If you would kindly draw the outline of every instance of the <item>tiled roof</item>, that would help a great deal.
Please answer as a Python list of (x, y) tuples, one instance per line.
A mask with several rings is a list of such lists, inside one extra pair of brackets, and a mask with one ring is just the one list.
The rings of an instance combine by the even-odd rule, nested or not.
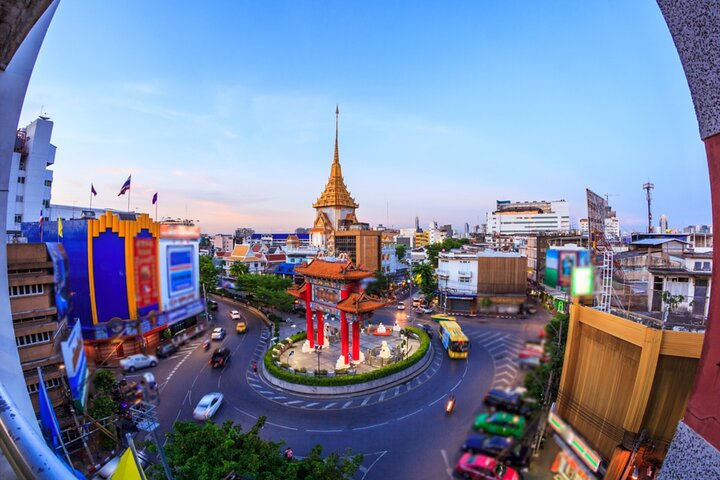
[(378, 298), (365, 295), (366, 294), (351, 293), (348, 298), (340, 301), (337, 305), (338, 310), (356, 314), (370, 312), (383, 307), (388, 303)]
[(266, 257), (267, 261), (272, 263), (277, 262), (283, 262), (287, 259), (285, 254), (267, 254)]
[(301, 285), (300, 287), (296, 286), (292, 287), (287, 290), (288, 294), (289, 294), (294, 297), (299, 298), (304, 298), (304, 296), (306, 289), (306, 284)]
[(233, 250), (230, 256), (234, 257), (238, 257), (238, 259), (245, 257), (248, 253), (249, 247), (248, 245), (236, 245), (233, 249)]
[(332, 262), (320, 258), (316, 258), (308, 264), (302, 264), (295, 267), (296, 273), (307, 276), (343, 280), (357, 280), (369, 277), (373, 275), (371, 271), (357, 269), (349, 260), (345, 262), (338, 261)]

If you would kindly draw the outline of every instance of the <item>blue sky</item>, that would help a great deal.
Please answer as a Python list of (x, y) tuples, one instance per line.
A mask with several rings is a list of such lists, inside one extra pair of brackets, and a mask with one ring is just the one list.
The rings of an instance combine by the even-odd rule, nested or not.
[(205, 232), (228, 232), (239, 226), (276, 231), (311, 225), (315, 215), (311, 205), (323, 189), (332, 161), (335, 104), (340, 104), (340, 156), (347, 185), (360, 206), (360, 221), (410, 227), (417, 214), (423, 226), (432, 220), (456, 225), (480, 223), (498, 200), (569, 200), (574, 219), (586, 216), (585, 187), (609, 196), (626, 231), (646, 225), (646, 207), (642, 183), (655, 183), (653, 217), (667, 214), (671, 228), (710, 222), (710, 194), (704, 153), (686, 81), (670, 36), (655, 2), (598, 1), (594, 2), (273, 2), (106, 2), (67, 0), (60, 4), (38, 59), (21, 120), (22, 127), (43, 111), (55, 121), (53, 141), (57, 148), (53, 202), (87, 205), (91, 180), (99, 193), (94, 205), (125, 209), (126, 199), (116, 195), (128, 174), (134, 175), (130, 208), (153, 213), (151, 195), (159, 190), (159, 214), (197, 219)]

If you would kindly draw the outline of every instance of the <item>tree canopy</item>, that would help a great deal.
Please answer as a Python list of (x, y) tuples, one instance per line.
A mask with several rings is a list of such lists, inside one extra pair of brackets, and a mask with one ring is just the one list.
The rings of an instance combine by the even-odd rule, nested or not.
[[(173, 431), (167, 434), (166, 454), (175, 479), (180, 480), (212, 480), (225, 478), (231, 474), (239, 475), (257, 480), (341, 480), (348, 479), (356, 473), (363, 459), (362, 455), (353, 455), (348, 451), (342, 456), (336, 453), (322, 457), (323, 447), (317, 444), (305, 458), (289, 460), (282, 455), (283, 443), (264, 440), (257, 435), (267, 419), (263, 415), (248, 432), (243, 432), (241, 426), (230, 421), (226, 421), (219, 425), (212, 422), (199, 423), (187, 421), (176, 422), (173, 427)], [(148, 472), (154, 479), (165, 478), (162, 467), (154, 464)]]
[(405, 258), (407, 252), (408, 246), (404, 244), (397, 244), (395, 247), (397, 259), (401, 260)]
[(237, 280), (240, 276), (244, 275), (249, 274), (249, 267), (244, 262), (236, 261), (231, 264), (230, 269), (230, 274)]
[(414, 282), (418, 285), (421, 291), (428, 299), (433, 296), (437, 288), (437, 283), (435, 278), (434, 269), (429, 263), (419, 263), (414, 266), (412, 270), (413, 278)]
[(292, 279), (272, 275), (263, 275), (245, 274), (239, 276), (237, 280), (237, 287), (247, 293), (253, 295), (254, 299), (261, 303), (283, 311), (291, 311), (295, 299), (287, 293), (287, 289), (292, 286)]
[(374, 277), (375, 281), (369, 283), (365, 289), (365, 292), (370, 295), (381, 296), (386, 296), (389, 286), (389, 281), (386, 275), (381, 271), (379, 270), (374, 273)]
[(201, 255), (199, 263), (200, 267), (200, 284), (209, 292), (214, 292), (217, 285), (219, 275), (218, 270), (213, 263), (211, 258), (207, 256)]
[(438, 255), (443, 250), (448, 251), (452, 249), (460, 248), (469, 243), (469, 239), (463, 239), (447, 238), (441, 242), (436, 243), (427, 246), (427, 254), (430, 264), (436, 269), (438, 265)]
[(552, 376), (552, 383), (550, 386), (550, 398), (554, 399), (556, 395), (563, 367), (565, 348), (569, 326), (569, 314), (562, 313), (558, 313), (546, 324), (545, 329), (546, 334), (545, 351), (550, 357), (549, 361), (540, 365), (537, 369), (528, 373), (525, 378), (525, 385), (528, 391), (528, 396), (536, 399), (540, 405), (546, 400), (545, 395), (550, 379), (550, 373), (554, 372)]

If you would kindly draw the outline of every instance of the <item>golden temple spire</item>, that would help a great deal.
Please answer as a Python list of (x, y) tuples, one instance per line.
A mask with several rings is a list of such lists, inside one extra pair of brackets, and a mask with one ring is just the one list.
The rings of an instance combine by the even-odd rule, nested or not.
[(336, 105), (336, 131), (333, 162), (331, 166), (330, 176), (323, 192), (316, 202), (313, 205), (314, 208), (325, 207), (339, 207), (358, 208), (358, 205), (351, 196), (345, 184), (342, 175), (341, 166), (339, 160), (339, 144), (338, 140), (339, 124), (339, 106)]

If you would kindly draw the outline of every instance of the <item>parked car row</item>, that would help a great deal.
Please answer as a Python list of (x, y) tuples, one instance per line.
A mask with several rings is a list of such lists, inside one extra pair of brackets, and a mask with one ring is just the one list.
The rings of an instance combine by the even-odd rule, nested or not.
[(523, 441), (527, 418), (534, 410), (533, 401), (524, 398), (525, 388), (509, 388), (507, 389), (491, 389), (484, 398), (484, 402), (491, 411), (477, 416), (473, 428), (480, 433), (471, 435), (466, 439), (461, 448), (464, 453), (457, 463), (455, 471), (465, 478), (476, 480), (517, 480), (522, 478), (516, 469), (526, 467), (530, 456), (530, 447)]

